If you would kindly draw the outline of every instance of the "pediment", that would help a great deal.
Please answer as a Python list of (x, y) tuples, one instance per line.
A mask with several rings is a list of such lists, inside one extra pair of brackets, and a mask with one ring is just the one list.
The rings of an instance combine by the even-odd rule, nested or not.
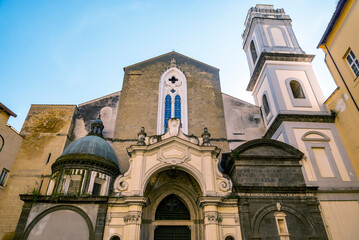
[(245, 143), (236, 148), (231, 154), (234, 158), (243, 159), (245, 158), (248, 159), (250, 158), (254, 160), (269, 159), (279, 159), (298, 160), (302, 159), (303, 153), (297, 149), (285, 143), (278, 141), (270, 139), (257, 139)]
[(174, 51), (172, 51), (144, 61), (125, 67), (124, 69), (126, 73), (130, 72), (138, 74), (141, 74), (140, 69), (150, 65), (155, 64), (159, 62), (163, 62), (170, 63), (171, 59), (175, 59), (178, 65), (180, 66), (183, 64), (187, 64), (194, 65), (204, 70), (209, 69), (210, 69), (210, 71), (216, 70), (214, 71), (219, 71), (219, 69), (189, 57), (181, 54)]

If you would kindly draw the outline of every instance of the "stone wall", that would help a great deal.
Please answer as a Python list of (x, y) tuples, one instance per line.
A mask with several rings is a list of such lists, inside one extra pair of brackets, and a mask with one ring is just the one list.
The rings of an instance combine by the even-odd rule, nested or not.
[(0, 239), (12, 239), (20, 214), (23, 203), (20, 199), (19, 194), (36, 192), (40, 189), (41, 193), (45, 194), (51, 172), (51, 165), (61, 154), (69, 137), (69, 132), (73, 119), (76, 107), (75, 105), (32, 105), (30, 109), (20, 134), (25, 137), (22, 143), (13, 167), (12, 172), (8, 179), (7, 186), (0, 197)]
[(226, 139), (226, 132), (224, 116), (222, 96), (219, 79), (219, 70), (210, 66), (174, 52), (171, 52), (160, 56), (125, 68), (125, 71), (118, 114), (115, 127), (114, 146), (120, 160), (120, 167), (124, 170), (128, 170), (128, 156), (125, 148), (133, 144), (141, 127), (145, 127), (147, 135), (153, 135), (157, 134), (157, 121), (158, 109), (159, 87), (160, 79), (163, 72), (170, 67), (171, 60), (175, 58), (177, 67), (183, 71), (186, 76), (187, 80), (188, 112), (188, 133), (197, 136), (201, 136), (204, 127), (207, 127), (211, 134), (211, 138), (219, 140), (218, 146), (227, 152), (228, 146)]

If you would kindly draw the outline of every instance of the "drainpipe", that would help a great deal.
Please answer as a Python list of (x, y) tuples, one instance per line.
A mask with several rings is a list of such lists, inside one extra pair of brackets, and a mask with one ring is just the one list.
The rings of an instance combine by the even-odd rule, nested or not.
[(329, 50), (326, 45), (325, 43), (324, 45), (329, 55), (337, 70), (347, 90), (350, 96), (358, 111), (359, 111), (359, 108), (347, 85), (341, 73), (334, 60)]

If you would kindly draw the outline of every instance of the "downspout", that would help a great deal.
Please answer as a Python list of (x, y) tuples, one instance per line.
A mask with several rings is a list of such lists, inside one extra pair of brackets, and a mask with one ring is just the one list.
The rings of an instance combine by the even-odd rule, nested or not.
[(322, 45), (324, 45), (329, 55), (337, 70), (347, 90), (350, 96), (358, 111), (359, 111), (359, 108), (355, 100), (354, 99), (354, 98), (349, 89), (342, 75), (333, 58), (330, 52), (325, 43)]

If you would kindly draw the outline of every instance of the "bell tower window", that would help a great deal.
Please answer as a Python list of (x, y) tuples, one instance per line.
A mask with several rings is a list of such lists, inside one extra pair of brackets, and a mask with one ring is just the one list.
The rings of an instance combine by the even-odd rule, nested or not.
[(294, 99), (295, 98), (297, 98), (304, 99), (305, 97), (303, 90), (301, 86), (297, 81), (293, 80), (291, 81), (290, 82), (290, 87), (292, 91)]
[[(182, 71), (175, 66), (174, 65), (162, 74), (160, 81), (159, 92), (158, 112), (157, 129), (157, 134), (164, 134), (167, 130), (167, 126), (169, 118), (176, 118), (180, 119), (182, 127), (182, 131), (187, 134), (188, 132), (188, 123), (187, 121), (188, 117), (187, 112), (187, 81), (186, 77)], [(172, 59), (171, 63), (174, 61)]]
[(253, 41), (252, 39), (250, 46), (250, 50), (252, 57), (253, 63), (254, 65), (257, 59), (257, 54), (255, 46)]

